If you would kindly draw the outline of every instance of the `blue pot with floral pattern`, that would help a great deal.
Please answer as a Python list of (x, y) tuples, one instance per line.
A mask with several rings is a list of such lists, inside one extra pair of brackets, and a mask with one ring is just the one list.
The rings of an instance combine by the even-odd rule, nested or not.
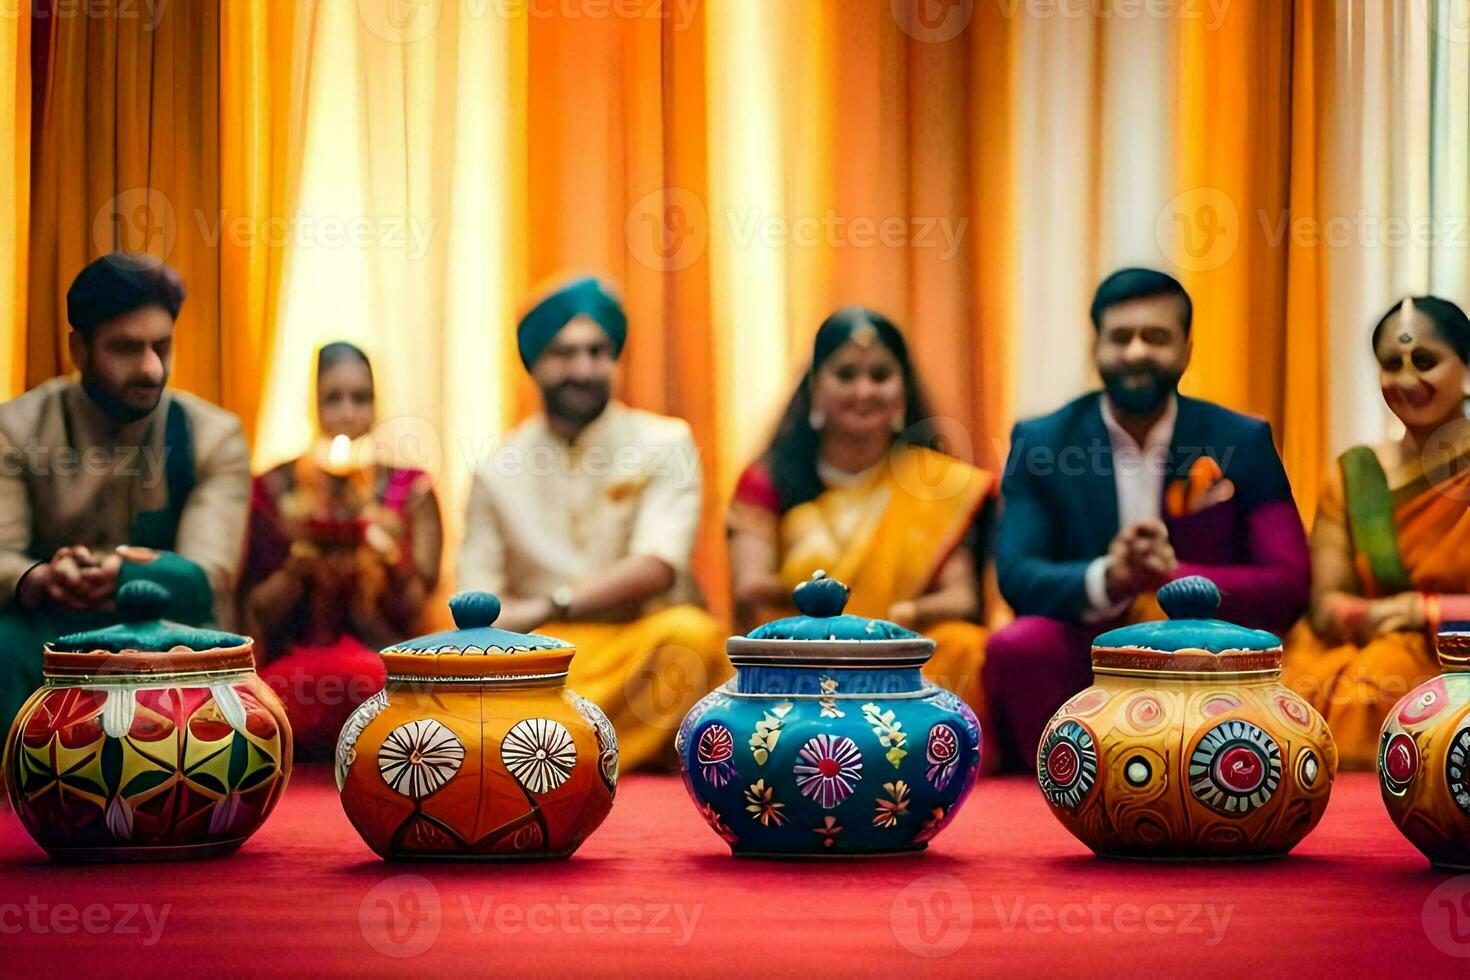
[(975, 714), (956, 695), (922, 679), (920, 671), (933, 653), (933, 641), (893, 623), (844, 614), (848, 588), (819, 572), (793, 592), (800, 615), (772, 622), (728, 642), (727, 651), (737, 676), (696, 704), (681, 724), (675, 743), (687, 789), (706, 820), (738, 856), (801, 857), (872, 855), (919, 851), (952, 820), (978, 775), (981, 733)]

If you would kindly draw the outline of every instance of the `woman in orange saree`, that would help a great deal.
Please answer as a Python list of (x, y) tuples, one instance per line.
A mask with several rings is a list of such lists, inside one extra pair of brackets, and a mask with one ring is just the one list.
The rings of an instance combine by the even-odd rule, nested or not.
[(1389, 710), (1400, 697), (1438, 672), (1432, 639), (1442, 621), (1470, 619), (1470, 426), (1464, 411), (1470, 354), (1470, 319), (1453, 303), (1434, 297), (1415, 297), (1388, 311), (1374, 330), (1373, 345), (1385, 401), (1406, 428), (1403, 438), (1386, 444), (1355, 447), (1342, 454), (1323, 491), (1312, 533), (1313, 593), (1306, 628), (1299, 627), (1289, 644), (1283, 672), (1288, 684), (1314, 703), (1333, 729), (1343, 768), (1372, 769), (1376, 764), (1380, 729)]
[(987, 633), (979, 624), (982, 612), (980, 578), (997, 485), (993, 475), (930, 447), (938, 439), (900, 331), (875, 311), (850, 306), (831, 315), (817, 332), (811, 369), (793, 396), (770, 448), (741, 475), (727, 518), (737, 625), (743, 631), (762, 620), (789, 614), (791, 589), (820, 569), (851, 587), (847, 612), (887, 620), (924, 632), (937, 643), (925, 675), (968, 701), (984, 719), (979, 676)]

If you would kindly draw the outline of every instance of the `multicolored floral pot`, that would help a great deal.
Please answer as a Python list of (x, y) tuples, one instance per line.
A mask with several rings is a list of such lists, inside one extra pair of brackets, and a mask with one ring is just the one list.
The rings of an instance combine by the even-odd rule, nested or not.
[(921, 679), (920, 669), (933, 653), (934, 642), (895, 624), (842, 614), (849, 590), (820, 573), (796, 589), (793, 597), (802, 615), (773, 622), (728, 642), (727, 650), (737, 676), (694, 706), (677, 733), (676, 746), (687, 789), (705, 819), (738, 856), (815, 857), (889, 854), (921, 850), (954, 816), (977, 777), (981, 734), (975, 715), (957, 696)]
[(1447, 623), (1437, 636), (1438, 657), (1445, 673), (1411, 691), (1393, 707), (1381, 731), (1378, 770), (1384, 802), (1396, 826), (1436, 867), (1470, 871), (1470, 622)]
[(618, 751), (615, 730), (600, 708), (564, 687), (574, 648), (558, 639), (494, 628), (502, 604), (488, 593), (460, 593), (449, 602), (457, 628), (391, 646), (382, 652), (387, 672), (386, 689), (362, 704), (343, 727), (336, 753), (336, 775), (346, 815), (369, 846), (383, 858), (500, 860), (566, 858), (598, 827), (610, 811), (618, 777)]
[(1038, 749), (1037, 772), (1041, 789), (1060, 823), (1098, 855), (1116, 857), (1170, 859), (1246, 859), (1285, 855), (1315, 827), (1324, 812), (1337, 768), (1337, 750), (1323, 717), (1280, 682), (1281, 645), (1277, 636), (1214, 619), (1221, 597), (1213, 582), (1198, 576), (1176, 580), (1158, 591), (1158, 601), (1171, 620), (1133, 625), (1099, 635), (1092, 651), (1095, 684), (1069, 700), (1050, 721)]
[(25, 703), (10, 732), (4, 753), (6, 782), (12, 806), (27, 830), (55, 859), (66, 861), (134, 861), (208, 857), (233, 852), (261, 826), (285, 790), (292, 764), (292, 736), (281, 701), (255, 673), (250, 638), (185, 626), (157, 618), (170, 599), (156, 582), (138, 581), (124, 584), (116, 595), (121, 624), (62, 637), (44, 648), (44, 685)]

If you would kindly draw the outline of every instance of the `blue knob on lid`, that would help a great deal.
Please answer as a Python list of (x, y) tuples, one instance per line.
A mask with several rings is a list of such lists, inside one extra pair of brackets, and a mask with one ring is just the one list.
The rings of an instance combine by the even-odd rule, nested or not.
[(815, 618), (828, 618), (842, 615), (850, 593), (848, 587), (838, 580), (827, 578), (824, 571), (818, 570), (813, 575), (811, 579), (798, 585), (793, 592), (793, 601), (800, 612), (804, 615)]
[(460, 629), (468, 629), (488, 627), (494, 624), (501, 611), (501, 602), (498, 597), (488, 592), (468, 591), (458, 593), (450, 599), (448, 604), (456, 626)]
[(161, 584), (147, 580), (135, 580), (124, 584), (116, 591), (116, 605), (121, 618), (124, 622), (138, 622), (163, 618), (171, 599), (169, 591)]
[(1171, 620), (1192, 619), (1212, 619), (1217, 617), (1221, 599), (1218, 587), (1208, 578), (1195, 575), (1174, 580), (1158, 590), (1157, 598), (1161, 607)]

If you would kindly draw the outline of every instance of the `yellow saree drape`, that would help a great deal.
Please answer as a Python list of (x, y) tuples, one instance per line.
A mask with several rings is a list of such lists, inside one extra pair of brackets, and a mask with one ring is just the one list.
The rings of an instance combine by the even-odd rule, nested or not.
[(570, 667), (566, 686), (603, 708), (618, 734), (621, 770), (625, 772), (647, 767), (670, 769), (674, 768), (673, 737), (683, 718), (700, 698), (727, 679), (732, 672), (724, 653), (726, 629), (704, 610), (690, 605), (677, 605), (653, 612), (630, 623), (549, 623), (536, 631), (571, 643), (578, 648)]
[[(787, 510), (779, 522), (780, 577), (792, 589), (820, 568), (852, 589), (846, 611), (863, 616), (885, 619), (894, 603), (920, 598), (963, 539), (996, 485), (992, 475), (955, 458), (921, 447), (903, 444), (859, 483), (828, 488), (820, 497)], [(963, 620), (930, 624), (924, 631), (937, 645), (924, 674), (965, 699), (984, 721), (980, 674), (988, 632), (983, 627)]]
[[(1344, 769), (1374, 769), (1379, 736), (1386, 714), (1401, 697), (1439, 672), (1430, 638), (1422, 631), (1399, 631), (1376, 638), (1363, 647), (1348, 644), (1328, 649), (1302, 622), (1288, 640), (1283, 675), (1286, 683), (1313, 703), (1331, 727)], [(1399, 554), (1411, 588), (1428, 594), (1470, 594), (1470, 476), (1462, 465), (1447, 479), (1431, 479), (1418, 458), (1387, 476), (1392, 502), (1392, 522)], [(1346, 486), (1340, 469), (1328, 473), (1316, 519), (1346, 522), (1352, 488)], [(1379, 598), (1385, 591), (1377, 585), (1361, 543), (1356, 542), (1352, 558), (1366, 597)]]

